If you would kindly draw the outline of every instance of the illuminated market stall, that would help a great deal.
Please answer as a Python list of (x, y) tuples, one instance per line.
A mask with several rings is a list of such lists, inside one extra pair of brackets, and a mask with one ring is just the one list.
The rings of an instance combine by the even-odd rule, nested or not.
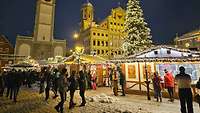
[[(127, 92), (128, 90), (137, 91), (145, 91), (147, 90), (145, 81), (147, 77), (150, 82), (151, 81), (153, 73), (158, 72), (161, 77), (164, 77), (164, 69), (166, 69), (175, 76), (178, 72), (179, 74), (178, 68), (183, 65), (186, 69), (186, 73), (190, 74), (192, 79), (192, 83), (195, 84), (200, 76), (200, 53), (198, 52), (188, 50), (184, 49), (180, 49), (162, 45), (164, 46), (156, 46), (139, 53), (137, 53), (134, 55), (129, 56), (125, 58), (121, 58), (111, 60), (110, 62), (112, 63), (121, 64), (124, 75), (125, 73)], [(154, 89), (152, 85), (150, 85), (150, 89)], [(148, 76), (146, 77), (146, 72)]]
[(108, 69), (108, 65), (106, 63), (106, 59), (99, 56), (87, 55), (83, 54), (79, 56), (72, 54), (74, 55), (72, 55), (68, 57), (63, 61), (66, 65), (70, 66), (70, 72), (74, 71), (81, 70), (83, 69), (83, 65), (86, 65), (87, 70), (91, 69), (90, 70), (92, 75), (93, 73), (96, 77), (97, 75), (97, 82), (99, 86), (102, 86), (104, 82), (103, 78), (104, 78), (107, 76), (103, 73), (107, 73)]

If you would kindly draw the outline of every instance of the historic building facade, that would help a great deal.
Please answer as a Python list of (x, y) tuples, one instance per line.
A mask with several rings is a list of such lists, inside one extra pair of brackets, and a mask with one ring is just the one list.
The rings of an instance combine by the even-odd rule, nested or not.
[(181, 48), (185, 48), (193, 50), (200, 50), (200, 29), (196, 30), (195, 30), (191, 32), (185, 34), (179, 37), (180, 36), (176, 36), (176, 38), (174, 39), (176, 46), (180, 47)]
[(5, 36), (0, 34), (0, 68), (6, 65), (7, 64), (12, 64), (13, 63), (13, 59), (9, 58), (10, 55), (11, 57), (14, 53), (14, 49), (12, 45), (9, 41)]
[(85, 49), (84, 53), (89, 54), (95, 54), (104, 57), (111, 58), (123, 54), (122, 46), (123, 40), (124, 34), (125, 36), (124, 30), (125, 14), (125, 10), (120, 7), (120, 6), (116, 8), (112, 9), (111, 14), (107, 16), (104, 20), (97, 24), (94, 20), (94, 9), (93, 5), (89, 2), (83, 4), (81, 10), (81, 20), (80, 33), (79, 37), (75, 46), (81, 46)]
[(30, 56), (34, 58), (35, 59), (46, 59), (52, 57), (59, 56), (63, 56), (65, 55), (66, 47), (66, 40), (62, 40), (54, 39), (53, 32), (54, 34), (54, 20), (55, 10), (56, 0), (37, 0), (36, 12), (35, 21), (34, 31), (33, 36), (22, 36), (18, 35), (16, 41), (15, 53), (16, 55), (25, 56)]

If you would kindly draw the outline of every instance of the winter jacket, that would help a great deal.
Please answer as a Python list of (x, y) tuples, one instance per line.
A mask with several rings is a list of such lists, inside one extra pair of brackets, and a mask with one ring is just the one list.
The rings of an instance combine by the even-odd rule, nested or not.
[(165, 86), (166, 88), (170, 87), (174, 87), (174, 78), (172, 74), (172, 73), (167, 72), (164, 77)]

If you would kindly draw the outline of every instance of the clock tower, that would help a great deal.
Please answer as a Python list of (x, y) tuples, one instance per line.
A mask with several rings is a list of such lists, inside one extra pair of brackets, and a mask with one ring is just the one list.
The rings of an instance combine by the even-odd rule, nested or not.
[(63, 56), (65, 55), (66, 47), (66, 40), (56, 39), (54, 39), (54, 20), (55, 12), (56, 0), (35, 0), (37, 1), (36, 6), (35, 23), (34, 27), (33, 36), (30, 37), (26, 36), (22, 36), (18, 35), (16, 41), (16, 43), (15, 54), (21, 56), (31, 56), (32, 58), (41, 60), (42, 59), (46, 59), (57, 56)]
[(44, 41), (48, 42), (53, 40), (54, 23), (55, 7), (55, 0), (37, 0), (37, 4), (35, 20), (34, 35), (34, 41)]

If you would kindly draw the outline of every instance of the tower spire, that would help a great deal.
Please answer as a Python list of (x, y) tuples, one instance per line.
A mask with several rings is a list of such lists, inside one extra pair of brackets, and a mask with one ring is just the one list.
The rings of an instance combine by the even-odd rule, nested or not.
[(121, 6), (121, 2), (118, 2), (118, 6)]

